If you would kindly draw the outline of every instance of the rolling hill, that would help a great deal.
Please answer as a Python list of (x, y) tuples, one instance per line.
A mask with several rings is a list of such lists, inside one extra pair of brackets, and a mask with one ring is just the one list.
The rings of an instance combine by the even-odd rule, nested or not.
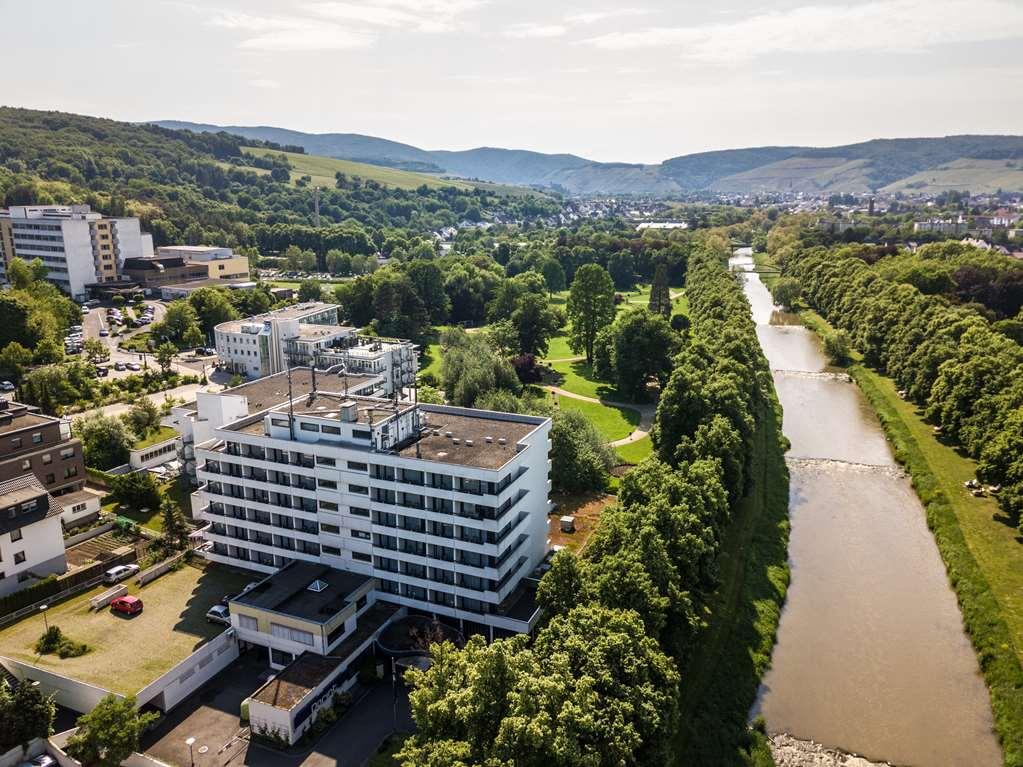
[(458, 151), (426, 150), (406, 144), (358, 134), (311, 134), (265, 126), (222, 126), (174, 121), (159, 121), (161, 126), (198, 132), (224, 131), (250, 138), (300, 146), (312, 154), (407, 170), (438, 173), (499, 183), (550, 188), (573, 194), (628, 194), (670, 197), (686, 193), (752, 194), (763, 193), (799, 193), (815, 195), (901, 191), (910, 194), (928, 194), (948, 189), (1023, 191), (1023, 136), (967, 135), (931, 138), (879, 139), (836, 147), (777, 146), (703, 152), (671, 158), (655, 165), (597, 162), (572, 154), (548, 154), (530, 151), (487, 147)]

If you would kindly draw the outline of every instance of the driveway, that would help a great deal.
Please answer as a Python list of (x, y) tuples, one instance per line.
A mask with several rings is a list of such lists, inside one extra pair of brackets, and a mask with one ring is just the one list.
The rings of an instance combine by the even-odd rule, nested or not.
[[(360, 767), (375, 754), (380, 744), (391, 732), (396, 718), (398, 731), (407, 732), (414, 730), (404, 686), (400, 687), (396, 710), (391, 686), (385, 683), (375, 686), (355, 702), (349, 711), (311, 750), (297, 754), (285, 754), (250, 742), (238, 735), (244, 734), (239, 721), (240, 703), (262, 685), (271, 672), (265, 661), (265, 650), (258, 648), (245, 654), (172, 711), (155, 730), (145, 736), (142, 744), (144, 752), (169, 764), (187, 767), (191, 764), (186, 738), (196, 737), (192, 753), (196, 767), (222, 767), (242, 765), (257, 767)], [(204, 745), (207, 751), (198, 753)]]

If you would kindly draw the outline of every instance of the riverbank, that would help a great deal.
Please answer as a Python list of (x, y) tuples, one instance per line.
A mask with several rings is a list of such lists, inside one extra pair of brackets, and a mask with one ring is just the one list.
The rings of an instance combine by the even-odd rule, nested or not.
[(796, 739), (786, 734), (777, 734), (769, 736), (769, 746), (777, 767), (889, 767), (889, 763), (872, 762), (863, 757), (824, 747), (823, 745), (815, 742)]
[(762, 677), (768, 666), (789, 581), (788, 547), (789, 527), (789, 476), (784, 457), (786, 444), (781, 433), (781, 409), (776, 400), (763, 406), (757, 429), (753, 489), (739, 505), (724, 541), (719, 562), (721, 583), (712, 602), (706, 630), (690, 660), (681, 671), (684, 682), (680, 711), (681, 725), (676, 748), (676, 764), (713, 766), (750, 765), (765, 767), (774, 763), (764, 734), (748, 726), (749, 713)]
[[(1016, 539), (1016, 533), (992, 499), (977, 499), (964, 491), (961, 483), (976, 476), (975, 462), (940, 442), (915, 405), (899, 398), (894, 382), (862, 364), (858, 353), (848, 371), (878, 417), (895, 453), (896, 460), (907, 469), (914, 489), (925, 508), (927, 523), (933, 534), (959, 604), (965, 630), (969, 635), (990, 695), (996, 729), (1007, 767), (1023, 767), (1023, 548)], [(821, 335), (833, 329), (817, 312), (807, 309), (799, 313), (806, 326)]]

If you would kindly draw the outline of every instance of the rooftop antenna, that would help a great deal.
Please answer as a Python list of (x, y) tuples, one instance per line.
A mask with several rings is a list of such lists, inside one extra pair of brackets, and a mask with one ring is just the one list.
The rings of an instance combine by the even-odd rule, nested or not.
[(289, 418), (289, 430), (291, 441), (295, 441), (294, 419), (293, 396), (292, 385), (291, 368), (290, 361), (287, 367), (288, 392)]

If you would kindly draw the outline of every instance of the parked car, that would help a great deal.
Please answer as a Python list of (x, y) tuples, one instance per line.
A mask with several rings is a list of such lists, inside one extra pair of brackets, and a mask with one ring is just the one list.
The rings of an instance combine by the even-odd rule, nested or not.
[(113, 366), (115, 371), (122, 371), (126, 370), (126, 366), (124, 362), (120, 361), (116, 361)]
[(127, 369), (133, 371), (139, 371), (142, 369), (140, 364), (133, 362), (127, 362), (126, 365)]
[(105, 367), (101, 367), (97, 366), (95, 369), (96, 376), (101, 377), (107, 377), (109, 374), (109, 368)]
[(0, 391), (6, 392), (10, 392), (15, 390), (14, 384), (8, 380), (3, 380), (5, 381), (0, 381)]
[(230, 625), (230, 616), (228, 607), (222, 604), (215, 604), (207, 611), (206, 616), (207, 621), (211, 623), (219, 623), (225, 625)]
[(119, 565), (111, 568), (106, 571), (103, 576), (104, 583), (111, 584), (121, 581), (139, 572), (141, 568), (136, 564), (129, 564), (127, 565)]
[(126, 595), (113, 599), (110, 603), (111, 611), (128, 615), (135, 615), (141, 613), (143, 609), (143, 601), (137, 597), (130, 595)]
[(106, 337), (110, 335), (110, 334), (108, 330), (104, 328), (99, 331), (99, 335), (102, 337)]
[(53, 757), (48, 754), (43, 754), (30, 760), (22, 762), (18, 767), (55, 767), (59, 764)]

